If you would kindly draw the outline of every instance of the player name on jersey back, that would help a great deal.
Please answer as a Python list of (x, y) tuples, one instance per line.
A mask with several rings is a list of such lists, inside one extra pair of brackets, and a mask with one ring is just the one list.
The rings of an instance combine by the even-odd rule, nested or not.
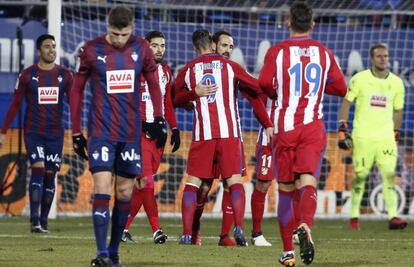
[(59, 87), (38, 87), (38, 104), (57, 104), (59, 99)]
[(127, 70), (115, 70), (107, 71), (106, 74), (107, 92), (108, 94), (125, 93), (130, 93), (134, 92), (135, 71), (131, 69)]

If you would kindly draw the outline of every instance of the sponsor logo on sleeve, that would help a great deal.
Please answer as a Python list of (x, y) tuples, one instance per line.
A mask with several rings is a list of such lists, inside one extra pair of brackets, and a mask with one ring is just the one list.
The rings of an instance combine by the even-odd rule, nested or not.
[(57, 87), (38, 87), (38, 103), (41, 104), (58, 104), (59, 94), (59, 88)]
[(135, 71), (133, 70), (111, 70), (113, 71), (108, 71), (106, 72), (107, 92), (108, 94), (125, 93), (130, 93), (134, 92), (134, 83)]

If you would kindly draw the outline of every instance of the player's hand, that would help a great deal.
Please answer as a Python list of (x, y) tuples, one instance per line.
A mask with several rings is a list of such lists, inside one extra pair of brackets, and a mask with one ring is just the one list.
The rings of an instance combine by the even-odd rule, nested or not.
[(180, 130), (179, 132), (178, 128), (174, 128), (173, 130), (172, 128), (172, 133), (170, 141), (170, 145), (172, 145), (173, 146), (172, 151), (173, 153), (179, 149), (181, 141), (180, 140)]
[(207, 84), (203, 84), (203, 81), (201, 81), (196, 85), (195, 90), (196, 94), (200, 97), (207, 96), (209, 96), (213, 94), (218, 90), (218, 86), (215, 84), (210, 84), (212, 85)]
[[(400, 139), (400, 130), (396, 129), (394, 129), (395, 142), (398, 144), (401, 140)], [(1, 143), (1, 139), (0, 141)]]
[(3, 144), (5, 140), (5, 135), (4, 134), (0, 134), (0, 150), (3, 146)]
[(341, 121), (339, 121), (338, 138), (338, 147), (345, 150), (350, 150), (352, 147), (352, 138), (350, 132), (349, 134), (348, 126), (348, 122), (343, 120)]
[(88, 160), (87, 151), (87, 141), (83, 135), (81, 134), (77, 135), (74, 135), (72, 136), (73, 146), (75, 153), (82, 158), (86, 160)]
[(167, 139), (167, 135), (166, 122), (164, 118), (159, 116), (156, 116), (154, 120), (153, 127), (150, 128), (151, 132), (149, 132), (151, 139), (155, 139), (157, 140), (156, 144), (157, 148), (161, 148), (164, 147)]
[(266, 134), (268, 142), (268, 144), (271, 144), (271, 137), (272, 139), (274, 129), (271, 127), (267, 128), (266, 129)]

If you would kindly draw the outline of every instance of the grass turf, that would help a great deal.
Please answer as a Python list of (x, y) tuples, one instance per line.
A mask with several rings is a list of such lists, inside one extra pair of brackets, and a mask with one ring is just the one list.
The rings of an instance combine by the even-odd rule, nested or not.
[[(274, 246), (268, 248), (251, 246), (247, 247), (221, 247), (217, 246), (220, 229), (220, 220), (203, 220), (201, 233), (202, 237), (202, 247), (177, 245), (177, 239), (181, 232), (181, 221), (177, 219), (161, 219), (164, 231), (170, 237), (165, 245), (155, 245), (152, 240), (152, 234), (146, 218), (139, 218), (131, 225), (130, 233), (138, 240), (137, 244), (122, 243), (120, 251), (122, 262), (127, 266), (230, 266), (234, 267), (269, 266), (278, 266), (277, 258), (282, 249), (276, 219), (264, 219), (263, 224), (263, 229), (265, 236)], [(388, 230), (386, 221), (361, 221), (361, 231), (350, 232), (347, 227), (347, 221), (341, 220), (317, 220), (314, 225), (312, 235), (315, 242), (315, 259), (312, 266), (414, 266), (414, 228), (412, 224), (405, 230)], [(90, 261), (95, 255), (95, 245), (92, 226), (90, 218), (60, 218), (50, 221), (50, 234), (30, 234), (28, 219), (24, 217), (0, 218), (0, 267), (14, 266), (89, 266)], [(251, 227), (251, 221), (246, 219), (245, 231), (249, 234)], [(296, 266), (305, 266), (300, 260), (298, 247), (296, 253), (297, 257)]]

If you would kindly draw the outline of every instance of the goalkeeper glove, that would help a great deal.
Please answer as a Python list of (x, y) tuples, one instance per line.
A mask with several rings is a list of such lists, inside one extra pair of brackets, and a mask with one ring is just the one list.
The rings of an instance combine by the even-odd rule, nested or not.
[(338, 139), (338, 147), (345, 150), (348, 150), (352, 148), (352, 139), (351, 135), (348, 130), (348, 122), (343, 120), (341, 120), (340, 122), (339, 120)]
[(88, 160), (87, 151), (87, 141), (83, 135), (81, 133), (80, 135), (72, 136), (73, 146), (75, 153), (82, 158), (86, 160)]
[(156, 146), (158, 148), (164, 147), (167, 139), (167, 132), (165, 119), (162, 117), (159, 116), (155, 117), (154, 122), (152, 123), (143, 122), (143, 130), (150, 139), (152, 140), (157, 139)]
[(172, 145), (173, 146), (172, 151), (173, 152), (177, 151), (179, 149), (180, 145), (180, 133), (178, 129), (179, 128), (175, 128), (173, 129), (172, 130), (172, 135), (170, 141), (170, 145)]
[(395, 142), (398, 144), (400, 140), (400, 130), (396, 129), (394, 129)]

